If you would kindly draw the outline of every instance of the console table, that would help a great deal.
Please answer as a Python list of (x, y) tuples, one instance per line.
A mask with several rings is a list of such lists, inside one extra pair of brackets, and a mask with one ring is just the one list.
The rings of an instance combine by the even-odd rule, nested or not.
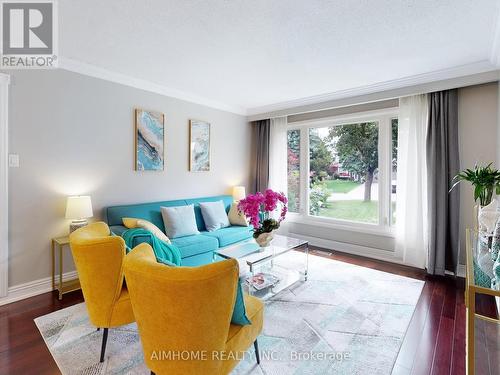
[[(62, 237), (53, 238), (51, 246), (52, 254), (52, 290), (58, 290), (58, 297), (61, 301), (63, 294), (76, 290), (80, 289), (80, 284), (78, 278), (73, 280), (63, 281), (63, 259), (64, 249), (66, 246), (69, 250), (69, 236), (64, 236)], [(56, 284), (56, 247), (58, 250), (59, 272), (57, 287)]]
[[(491, 254), (488, 245), (491, 239), (476, 230), (468, 229), (466, 233), (466, 277), (465, 294), (466, 316), (466, 373), (469, 375), (498, 374), (498, 352), (500, 336), (500, 321), (497, 314), (497, 318), (487, 317), (476, 312), (476, 295), (479, 294), (487, 295), (498, 298), (500, 297), (500, 291), (494, 289), (489, 285), (485, 276), (489, 270), (491, 258)], [(481, 266), (485, 267), (487, 272), (482, 271)]]

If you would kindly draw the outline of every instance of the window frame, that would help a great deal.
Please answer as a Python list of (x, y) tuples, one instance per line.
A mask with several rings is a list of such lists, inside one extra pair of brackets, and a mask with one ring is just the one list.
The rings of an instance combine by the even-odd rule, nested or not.
[[(348, 114), (329, 117), (318, 119), (289, 123), (287, 130), (300, 130), (300, 166), (299, 171), (300, 181), (299, 185), (300, 193), (300, 207), (299, 212), (289, 212), (288, 218), (290, 222), (306, 224), (323, 227), (395, 237), (395, 229), (391, 219), (392, 212), (391, 203), (392, 165), (392, 119), (399, 118), (398, 107)], [(379, 214), (379, 224), (373, 224), (341, 219), (331, 218), (311, 215), (309, 211), (309, 195), (310, 191), (309, 176), (309, 132), (311, 128), (316, 128), (346, 125), (369, 121), (377, 122), (379, 130), (378, 144), (379, 166), (378, 210)]]

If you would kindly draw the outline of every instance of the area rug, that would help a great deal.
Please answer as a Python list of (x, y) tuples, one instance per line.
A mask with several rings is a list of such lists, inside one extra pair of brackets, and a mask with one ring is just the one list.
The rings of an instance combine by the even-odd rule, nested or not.
[[(305, 374), (391, 374), (406, 331), (424, 284), (422, 281), (311, 255), (309, 259), (309, 279), (305, 282), (299, 282), (266, 301), (263, 333), (259, 337), (259, 347), (261, 354), (261, 366), (256, 365), (253, 347), (232, 372), (237, 375)], [(50, 352), (63, 374), (89, 375), (94, 374), (150, 374), (143, 361), (141, 345), (135, 324), (110, 330), (105, 360), (102, 364), (98, 362), (102, 335), (89, 323), (86, 306), (82, 303), (35, 319), (36, 324)], [(304, 254), (292, 252), (281, 258), (290, 266), (299, 266)]]

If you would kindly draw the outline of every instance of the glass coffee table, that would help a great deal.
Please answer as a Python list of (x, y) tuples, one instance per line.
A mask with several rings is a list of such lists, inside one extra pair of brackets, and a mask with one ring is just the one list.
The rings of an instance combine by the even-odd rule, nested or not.
[[(307, 281), (308, 271), (308, 256), (309, 250), (307, 241), (280, 235), (275, 236), (269, 247), (262, 248), (257, 244), (253, 238), (236, 244), (221, 248), (215, 252), (216, 255), (226, 259), (235, 259), (239, 262), (241, 283), (248, 293), (263, 299), (269, 298), (299, 281)], [(296, 253), (292, 256), (283, 256), (289, 254), (292, 252)]]

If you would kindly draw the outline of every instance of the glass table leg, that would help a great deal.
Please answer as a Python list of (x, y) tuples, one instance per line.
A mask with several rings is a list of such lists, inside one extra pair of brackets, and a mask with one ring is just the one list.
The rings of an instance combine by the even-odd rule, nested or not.
[(304, 277), (304, 281), (307, 281), (308, 277), (308, 265), (309, 251), (309, 247), (308, 242), (305, 246), (305, 264)]
[(62, 300), (63, 290), (63, 247), (60, 243), (58, 247), (59, 249), (59, 300)]
[[(247, 282), (248, 286), (249, 295), (251, 295), (253, 296), (255, 292), (254, 287), (250, 284), (252, 283), (248, 283)], [(252, 264), (249, 266), (250, 270), (250, 274), (252, 278), (255, 276), (255, 269)]]
[(52, 264), (52, 291), (55, 290), (55, 270), (56, 266), (55, 261), (56, 263), (55, 256), (55, 243), (53, 239), (51, 245)]

